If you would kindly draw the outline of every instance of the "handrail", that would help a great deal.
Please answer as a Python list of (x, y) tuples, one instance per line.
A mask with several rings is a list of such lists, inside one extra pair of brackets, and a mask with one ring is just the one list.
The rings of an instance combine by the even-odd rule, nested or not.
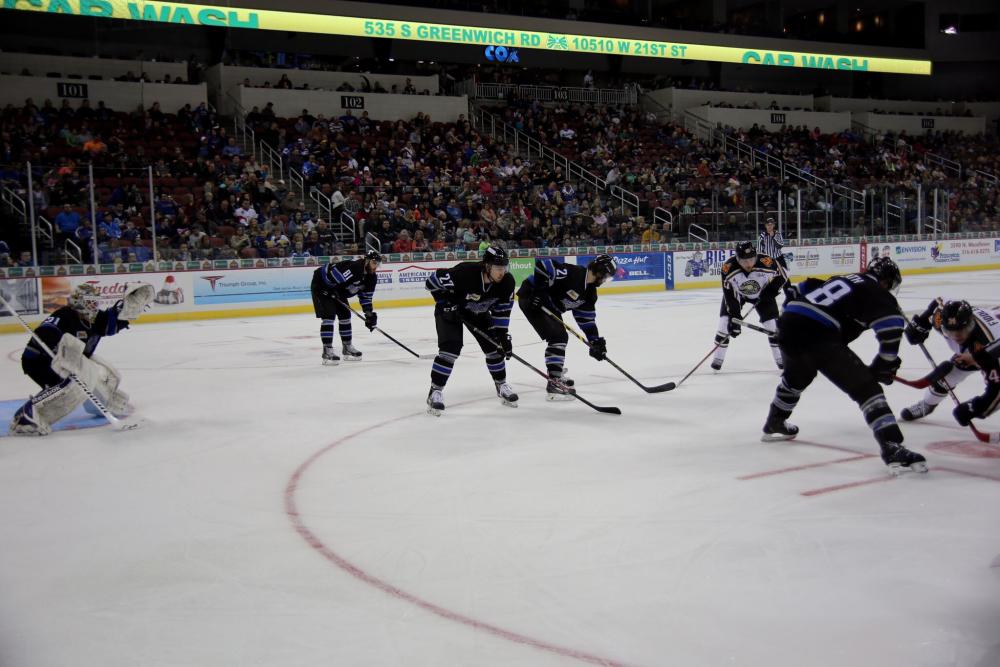
[(357, 238), (357, 230), (356, 221), (353, 215), (345, 210), (340, 213), (339, 225), (345, 230), (344, 234), (349, 237), (351, 242), (354, 242)]
[(976, 169), (977, 170), (973, 170), (974, 174), (975, 174), (984, 179), (988, 182), (994, 185), (1000, 185), (1000, 178), (997, 176), (991, 173)]
[(365, 245), (366, 251), (373, 251), (381, 253), (382, 252), (381, 245), (381, 240), (374, 234), (368, 231), (365, 235)]
[(309, 187), (308, 197), (316, 204), (318, 218), (327, 220), (332, 226), (340, 222), (332, 220), (332, 208), (333, 210), (332, 200), (326, 195), (315, 187)]
[(5, 186), (0, 189), (0, 200), (9, 207), (12, 212), (17, 214), (22, 218), (22, 222), (26, 222), (28, 217), (27, 213), (28, 209), (27, 204), (24, 199), (13, 190)]
[[(704, 243), (708, 243), (708, 230), (704, 227), (695, 223), (691, 223), (689, 226), (687, 235), (689, 240), (693, 238), (696, 241)], [(700, 236), (695, 233), (696, 230), (700, 231)]]
[[(82, 250), (78, 244), (67, 238), (64, 243), (64, 252), (67, 257), (75, 260), (74, 264), (83, 264)], [(75, 252), (72, 250), (75, 249)]]
[(289, 166), (288, 172), (289, 190), (300, 193), (303, 202), (306, 198), (304, 179), (301, 173)]
[(36, 216), (37, 229), (40, 236), (47, 240), (50, 248), (54, 247), (55, 241), (54, 228), (53, 224), (40, 214)]
[[(269, 169), (269, 173), (273, 176), (277, 171), (278, 178), (284, 181), (284, 168), (283, 157), (280, 152), (273, 148), (263, 140), (259, 141), (260, 153), (260, 160), (266, 163)], [(275, 165), (277, 168), (275, 171)]]
[(962, 174), (962, 165), (958, 162), (928, 151), (924, 153), (924, 162), (930, 162), (938, 165), (942, 167), (947, 171), (953, 171), (958, 178), (961, 178)]

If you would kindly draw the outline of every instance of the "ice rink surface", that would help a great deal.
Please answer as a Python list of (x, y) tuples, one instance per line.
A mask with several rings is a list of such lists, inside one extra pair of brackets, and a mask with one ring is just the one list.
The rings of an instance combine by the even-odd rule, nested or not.
[[(950, 400), (923, 423), (903, 425), (907, 446), (928, 456), (929, 474), (889, 478), (859, 408), (820, 377), (806, 393), (791, 421), (802, 428), (798, 441), (763, 445), (758, 438), (778, 377), (764, 336), (747, 330), (732, 344), (723, 373), (703, 368), (674, 392), (648, 396), (570, 338), (568, 366), (580, 392), (594, 402), (622, 407), (622, 417), (597, 414), (579, 403), (545, 403), (542, 380), (513, 361), (508, 376), (522, 397), (517, 410), (499, 404), (478, 347), (470, 338), (445, 393), (447, 411), (438, 419), (424, 412), (431, 361), (413, 359), (385, 338), (354, 325), (364, 362), (321, 366), (317, 319), (299, 316), (141, 325), (102, 342), (99, 352), (119, 367), (144, 429), (121, 434), (106, 428), (59, 432), (45, 439), (0, 438), (0, 663), (3, 667), (128, 666), (314, 666), (733, 665), (802, 666), (882, 665), (995, 667), (1000, 664), (1000, 449), (980, 445), (952, 420)], [(605, 296), (598, 302), (598, 320), (612, 359), (648, 384), (679, 379), (710, 350), (718, 318), (719, 290)], [(937, 296), (966, 298), (978, 305), (1000, 304), (1000, 271), (907, 277), (899, 297), (908, 313)], [(423, 354), (436, 351), (430, 307), (380, 311), (380, 326)], [(0, 399), (22, 399), (35, 389), (17, 363), (26, 335), (0, 336)], [(511, 328), (516, 351), (541, 367), (543, 348), (516, 307)], [(920, 351), (904, 343), (902, 376), (915, 378), (930, 370)], [(896, 383), (886, 391), (896, 414), (921, 393)], [(874, 337), (868, 332), (853, 346), (866, 361), (875, 353)], [(964, 399), (982, 392), (983, 381), (973, 377), (958, 389)], [(928, 348), (941, 361), (948, 349), (935, 333)], [(1000, 416), (980, 426), (1000, 431)]]

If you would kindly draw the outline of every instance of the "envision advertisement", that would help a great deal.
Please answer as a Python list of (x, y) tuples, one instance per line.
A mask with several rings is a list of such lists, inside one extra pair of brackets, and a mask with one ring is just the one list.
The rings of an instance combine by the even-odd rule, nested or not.
[(121, 0), (3, 0), (3, 8), (23, 11), (180, 24), (411, 40), (464, 45), (496, 46), (615, 55), (763, 65), (771, 66), (930, 75), (931, 61), (882, 58), (845, 54), (822, 54), (763, 50), (748, 47), (730, 47), (633, 39), (604, 35), (569, 34), (368, 18), (170, 2), (145, 2)]

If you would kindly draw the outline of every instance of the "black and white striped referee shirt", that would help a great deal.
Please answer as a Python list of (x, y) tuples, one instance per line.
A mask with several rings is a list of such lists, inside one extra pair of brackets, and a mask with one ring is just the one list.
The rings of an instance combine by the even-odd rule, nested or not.
[(773, 236), (768, 235), (766, 231), (761, 231), (757, 244), (757, 253), (776, 259), (782, 256), (782, 249), (786, 244), (780, 232), (776, 230)]

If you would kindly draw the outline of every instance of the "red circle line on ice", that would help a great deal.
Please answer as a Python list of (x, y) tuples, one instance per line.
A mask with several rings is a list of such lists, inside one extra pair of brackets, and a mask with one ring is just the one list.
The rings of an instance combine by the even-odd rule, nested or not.
[[(602, 657), (580, 650), (551, 643), (491, 624), (443, 607), (417, 596), (373, 575), (337, 553), (307, 526), (297, 506), (296, 493), (304, 475), (313, 464), (336, 447), (368, 433), (406, 419), (427, 415), (422, 411), (387, 420), (361, 429), (338, 439), (315, 452), (299, 466), (288, 480), (284, 493), (285, 511), (294, 528), (310, 547), (343, 571), (395, 598), (413, 605), (447, 620), (487, 633), (508, 641), (558, 655), (575, 659), (581, 662), (609, 667), (625, 667), (625, 663)], [(455, 404), (455, 406), (495, 399), (489, 397)]]

